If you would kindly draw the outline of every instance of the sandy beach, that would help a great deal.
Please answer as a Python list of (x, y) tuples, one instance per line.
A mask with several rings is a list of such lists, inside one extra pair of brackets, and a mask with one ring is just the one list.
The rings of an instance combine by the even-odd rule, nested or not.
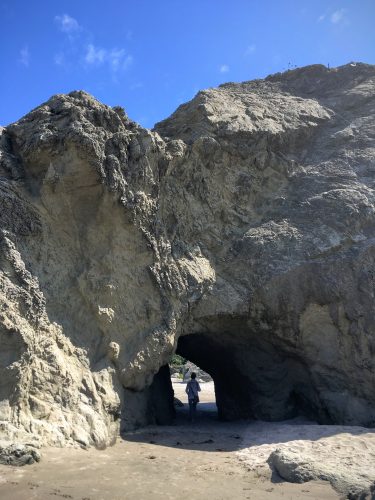
[(213, 383), (203, 383), (197, 421), (192, 424), (188, 424), (185, 385), (180, 383), (174, 383), (175, 395), (186, 404), (179, 410), (175, 426), (152, 426), (127, 434), (113, 446), (104, 450), (68, 448), (43, 448), (41, 463), (23, 467), (0, 467), (0, 498), (23, 500), (29, 499), (60, 498), (83, 500), (115, 499), (146, 500), (187, 498), (195, 500), (204, 498), (209, 500), (228, 499), (331, 499), (343, 497), (341, 493), (331, 487), (330, 481), (311, 481), (301, 484), (295, 484), (282, 480), (266, 463), (272, 450), (282, 447), (318, 461), (324, 470), (333, 469), (346, 473), (347, 479), (365, 482), (375, 476), (374, 470), (375, 456), (374, 452), (375, 434), (363, 428), (343, 428), (336, 426), (322, 426), (294, 421), (277, 423), (249, 422), (222, 423), (216, 420)]

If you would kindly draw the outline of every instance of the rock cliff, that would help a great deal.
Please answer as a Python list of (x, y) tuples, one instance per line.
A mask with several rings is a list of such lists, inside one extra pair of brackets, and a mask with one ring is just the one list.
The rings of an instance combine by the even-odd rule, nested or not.
[(130, 120), (121, 108), (109, 108), (84, 92), (56, 95), (13, 125), (0, 129), (0, 430), (11, 441), (106, 446), (120, 430), (153, 421), (162, 423), (171, 419), (173, 397), (166, 365), (175, 351), (202, 367), (214, 378), (219, 415), (227, 419), (245, 417), (277, 420), (303, 413), (322, 422), (375, 426), (375, 332), (374, 327), (375, 221), (375, 66), (355, 63), (333, 69), (315, 65), (240, 84), (231, 83), (203, 91), (150, 132)]

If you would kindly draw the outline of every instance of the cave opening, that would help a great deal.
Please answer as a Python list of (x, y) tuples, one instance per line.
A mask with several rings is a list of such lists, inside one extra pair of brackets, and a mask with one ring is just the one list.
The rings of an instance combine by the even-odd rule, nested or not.
[(188, 396), (186, 392), (187, 385), (194, 373), (199, 386), (199, 402), (195, 412), (194, 419), (200, 421), (210, 419), (217, 419), (217, 408), (215, 395), (214, 382), (210, 374), (206, 372), (190, 360), (176, 353), (172, 358), (169, 364), (171, 379), (174, 395), (174, 403), (176, 415), (176, 423), (183, 423), (190, 420)]
[[(154, 376), (151, 385), (144, 390), (139, 392), (125, 389), (125, 402), (122, 412), (122, 432), (150, 424), (164, 425), (181, 424), (188, 421), (189, 415), (189, 408), (187, 395), (185, 389), (192, 372), (196, 373), (201, 388), (200, 401), (197, 408), (196, 419), (217, 419), (219, 415), (215, 397), (215, 381), (210, 372), (211, 363), (204, 363), (204, 368), (200, 360), (207, 361), (204, 357), (196, 356), (200, 349), (198, 343), (194, 342), (192, 346), (181, 337), (178, 342), (176, 353), (171, 358), (168, 364), (163, 365)], [(180, 366), (175, 365), (176, 357), (179, 358)], [(207, 359), (210, 353), (206, 352)]]
[[(181, 336), (178, 341), (176, 354), (192, 362), (213, 378), (217, 412), (215, 417), (222, 421), (230, 421), (244, 419), (255, 419), (269, 421), (279, 421), (300, 416), (311, 418), (321, 423), (331, 423), (321, 403), (314, 379), (307, 364), (290, 347), (277, 340), (273, 332), (266, 333), (250, 332), (248, 327), (240, 322), (233, 323), (233, 318), (227, 323), (222, 319), (220, 323), (202, 333), (193, 333)], [(170, 366), (166, 364), (160, 368), (147, 392), (147, 423), (165, 424), (169, 425), (175, 422), (176, 412)], [(183, 403), (187, 403), (186, 395)]]
[(306, 361), (284, 341), (280, 340), (272, 331), (264, 332), (251, 331), (245, 322), (231, 318), (221, 318), (202, 333), (197, 333), (181, 336), (178, 341), (176, 353), (190, 360), (211, 375), (214, 382), (218, 419), (226, 421), (249, 419), (272, 421), (279, 421), (301, 416), (323, 423), (332, 423), (320, 399), (316, 381)]
[(251, 385), (244, 383), (242, 375), (236, 363), (236, 357), (234, 356), (229, 343), (221, 338), (217, 339), (216, 336), (208, 333), (186, 335), (179, 338), (176, 353), (192, 362), (210, 375), (214, 383), (215, 399), (217, 410), (217, 416), (219, 420), (234, 420), (242, 418), (250, 418), (253, 416), (248, 410), (250, 405), (251, 393)]

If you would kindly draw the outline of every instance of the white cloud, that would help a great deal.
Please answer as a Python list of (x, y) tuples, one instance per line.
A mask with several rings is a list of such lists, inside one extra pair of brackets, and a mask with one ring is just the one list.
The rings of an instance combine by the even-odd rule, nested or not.
[(61, 31), (69, 35), (70, 35), (77, 32), (81, 30), (81, 28), (77, 20), (67, 14), (63, 14), (62, 16), (55, 16), (55, 20), (58, 24)]
[(25, 45), (20, 51), (20, 57), (19, 59), (20, 63), (26, 67), (28, 67), (30, 62), (30, 53), (27, 45)]
[(326, 14), (323, 14), (318, 17), (318, 22), (322, 22), (326, 17)]
[(256, 49), (256, 45), (254, 44), (252, 44), (247, 47), (245, 52), (245, 56), (248, 56), (254, 53)]
[(227, 73), (229, 70), (229, 66), (225, 64), (224, 64), (220, 66), (219, 71), (222, 73)]
[(87, 50), (85, 58), (86, 63), (91, 64), (101, 64), (105, 61), (106, 55), (106, 51), (103, 49), (96, 48), (93, 44), (89, 44), (87, 48)]
[(89, 65), (99, 66), (103, 64), (108, 64), (113, 72), (117, 72), (121, 70), (126, 70), (130, 66), (133, 60), (132, 56), (126, 53), (125, 49), (120, 49), (114, 48), (109, 50), (102, 48), (96, 47), (92, 44), (88, 44), (85, 58), (85, 62)]
[(108, 60), (110, 65), (114, 72), (115, 71), (119, 71), (117, 70), (122, 69), (124, 70), (128, 68), (132, 62), (132, 56), (126, 54), (126, 53), (125, 49), (113, 49), (109, 52), (108, 56)]
[(344, 20), (345, 12), (346, 12), (345, 9), (340, 9), (334, 12), (333, 12), (330, 18), (330, 19), (333, 24), (337, 24), (343, 21)]
[[(116, 75), (125, 70), (132, 64), (133, 60), (132, 56), (123, 48), (107, 48), (99, 47), (90, 41), (94, 39), (93, 34), (80, 25), (76, 19), (67, 14), (56, 16), (54, 19), (60, 31), (66, 35), (70, 43), (66, 45), (66, 39), (61, 46), (59, 51), (54, 54), (54, 62), (56, 66), (63, 67), (67, 69), (79, 65), (83, 65), (87, 68), (99, 67), (101, 66), (109, 68), (112, 73), (112, 77), (116, 79)], [(126, 37), (131, 38), (132, 34), (129, 30)]]

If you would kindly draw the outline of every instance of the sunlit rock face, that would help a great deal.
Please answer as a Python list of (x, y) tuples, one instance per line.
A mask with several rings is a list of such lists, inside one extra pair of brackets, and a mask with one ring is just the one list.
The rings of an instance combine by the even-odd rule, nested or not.
[(130, 120), (121, 108), (109, 108), (82, 91), (53, 97), (18, 122), (0, 130), (0, 428), (3, 436), (14, 441), (105, 446), (113, 441), (120, 429), (155, 421), (166, 424), (173, 416), (167, 364), (175, 350), (203, 368), (214, 377), (219, 415), (227, 419), (246, 417), (274, 420), (290, 417), (302, 412), (323, 422), (375, 425), (375, 331), (374, 323), (375, 230), (375, 66), (351, 64), (335, 69), (311, 66), (240, 84), (229, 84), (203, 91), (150, 132)]

